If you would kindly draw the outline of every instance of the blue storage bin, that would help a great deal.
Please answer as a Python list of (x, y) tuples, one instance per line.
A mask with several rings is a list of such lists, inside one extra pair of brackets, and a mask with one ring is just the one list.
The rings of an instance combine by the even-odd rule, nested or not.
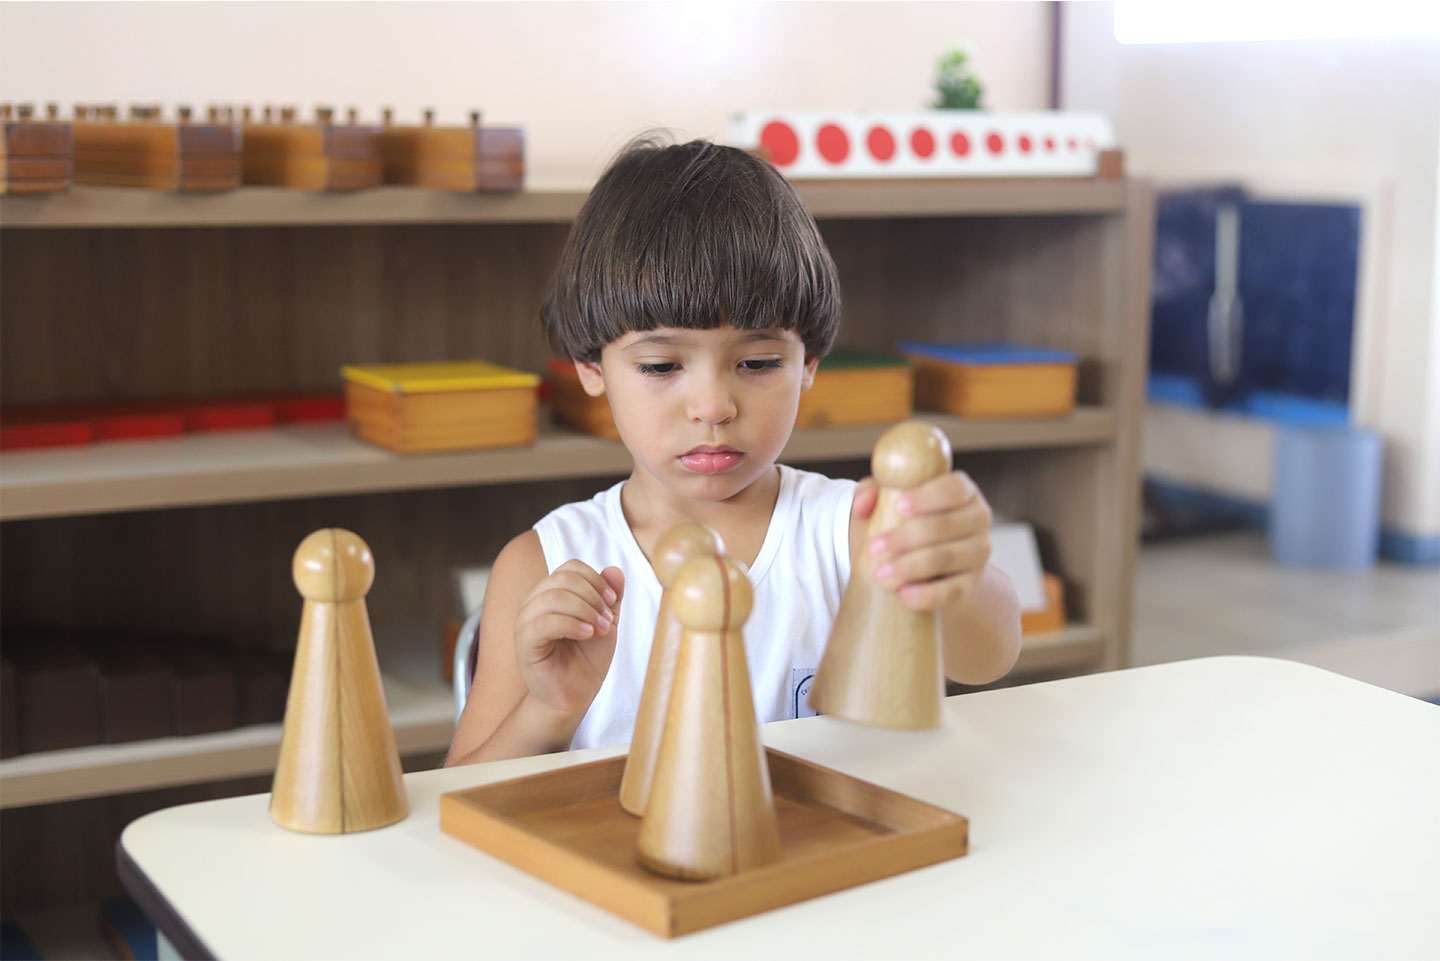
[(1281, 424), (1277, 435), (1272, 504), (1270, 515), (1270, 541), (1273, 557), (1281, 563), (1309, 567), (1359, 569), (1375, 564), (1379, 538), (1383, 444), (1375, 432), (1353, 427), (1304, 427)]

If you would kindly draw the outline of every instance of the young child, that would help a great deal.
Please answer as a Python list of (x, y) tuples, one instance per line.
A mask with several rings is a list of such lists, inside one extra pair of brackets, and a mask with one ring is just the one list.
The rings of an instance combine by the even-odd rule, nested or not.
[(863, 541), (878, 492), (873, 481), (836, 480), (776, 464), (794, 428), (799, 400), (836, 335), (841, 303), (835, 268), (815, 223), (789, 184), (768, 164), (736, 149), (700, 141), (668, 146), (641, 140), (623, 151), (598, 181), (572, 228), (541, 314), (552, 347), (573, 360), (586, 393), (607, 397), (620, 437), (635, 461), (630, 478), (586, 501), (563, 506), (508, 543), (494, 562), (483, 607), (475, 679), (446, 763), (452, 765), (624, 742), (631, 738), (662, 590), (649, 561), (658, 539), (674, 524), (692, 519), (717, 531), (730, 555), (747, 565), (755, 599), (744, 633), (757, 713), (761, 722), (796, 716), (805, 709), (797, 689), (818, 665), (855, 558), (864, 550), (877, 555), (876, 580), (910, 608), (941, 611), (946, 676), (969, 685), (994, 681), (1011, 669), (1019, 652), (1019, 614), (1014, 589), (1002, 573), (988, 565), (990, 510), (975, 484), (960, 471), (937, 478), (902, 498), (900, 527), (868, 544)]

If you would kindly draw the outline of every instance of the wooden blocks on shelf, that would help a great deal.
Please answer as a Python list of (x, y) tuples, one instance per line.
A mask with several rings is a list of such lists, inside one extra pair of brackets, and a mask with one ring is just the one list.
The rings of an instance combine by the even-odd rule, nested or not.
[(573, 429), (609, 440), (620, 440), (606, 396), (593, 397), (586, 393), (576, 373), (574, 363), (560, 358), (551, 358), (546, 364), (546, 382), (549, 402), (553, 408), (558, 422)]
[(353, 190), (377, 186), (382, 182), (379, 125), (357, 123), (352, 109), (345, 123), (336, 123), (332, 109), (317, 108), (315, 123), (296, 122), (292, 108), (283, 109), (277, 119), (268, 107), (260, 120), (247, 120), (243, 126), (243, 182), (248, 185), (273, 185), (318, 190)]
[(240, 186), (241, 135), (238, 125), (217, 113), (208, 122), (192, 122), (189, 108), (181, 108), (175, 121), (165, 121), (157, 107), (132, 107), (129, 119), (120, 119), (112, 108), (78, 108), (74, 124), (75, 183), (138, 187), (187, 192), (231, 189)]
[(427, 110), (424, 125), (394, 125), (387, 110), (380, 136), (384, 183), (408, 185), (461, 192), (521, 190), (524, 183), (524, 130), (519, 128), (497, 128), (481, 126), (479, 111), (471, 111), (469, 126), (434, 126), (432, 111)]
[(74, 149), (71, 123), (59, 121), (55, 105), (49, 107), (46, 119), (35, 118), (31, 105), (2, 104), (0, 108), (0, 194), (32, 194), (65, 191), (71, 186), (74, 166)]
[(811, 388), (801, 394), (796, 426), (801, 428), (895, 423), (910, 416), (914, 406), (914, 384), (912, 366), (905, 358), (841, 347), (837, 347), (821, 360)]
[(348, 423), (353, 435), (401, 454), (533, 444), (537, 433), (539, 375), (479, 361), (344, 367)]
[(938, 344), (907, 342), (898, 347), (915, 364), (916, 406), (972, 417), (1058, 416), (1074, 410), (1076, 395), (1076, 354), (1066, 351), (1039, 349), (999, 343), (962, 343)]

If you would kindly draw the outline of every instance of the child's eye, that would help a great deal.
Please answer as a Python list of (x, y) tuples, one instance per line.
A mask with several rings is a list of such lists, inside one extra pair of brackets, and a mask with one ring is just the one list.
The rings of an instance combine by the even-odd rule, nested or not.
[(782, 366), (782, 361), (778, 358), (771, 358), (769, 359), (748, 359), (741, 362), (741, 366), (746, 370), (756, 372), (771, 369), (776, 369)]
[(676, 363), (672, 362), (664, 362), (662, 363), (643, 363), (637, 364), (637, 370), (644, 375), (657, 376), (663, 376), (674, 372), (680, 366)]

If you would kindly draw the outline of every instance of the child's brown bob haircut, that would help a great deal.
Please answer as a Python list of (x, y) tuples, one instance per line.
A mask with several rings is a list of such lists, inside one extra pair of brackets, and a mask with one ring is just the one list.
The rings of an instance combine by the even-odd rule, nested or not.
[(577, 361), (598, 362), (602, 347), (628, 332), (667, 327), (711, 329), (726, 325), (744, 329), (796, 330), (808, 357), (822, 357), (832, 346), (840, 318), (840, 292), (834, 264), (814, 221), (788, 182), (769, 164), (738, 149), (703, 141), (666, 145), (651, 137), (632, 142), (608, 167), (585, 202), (568, 237), (540, 312), (546, 335), (555, 353)]

